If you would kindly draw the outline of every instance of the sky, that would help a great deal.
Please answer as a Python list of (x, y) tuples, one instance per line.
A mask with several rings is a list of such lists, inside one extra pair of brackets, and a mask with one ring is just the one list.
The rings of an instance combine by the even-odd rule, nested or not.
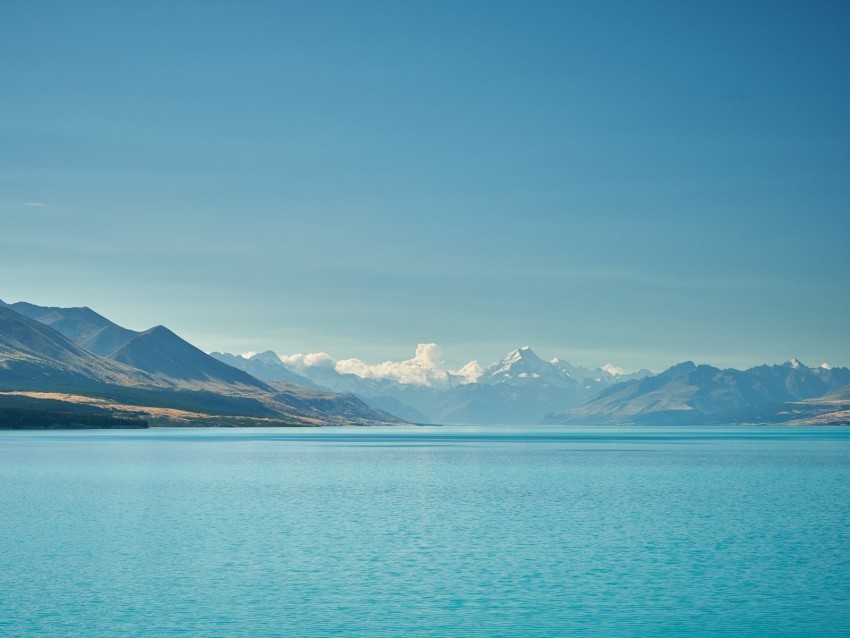
[(4, 2), (0, 31), (0, 300), (89, 307), (137, 331), (162, 323), (204, 350), (317, 353), (372, 362), (410, 360), (418, 343), (439, 343), (448, 366), (459, 367), (472, 358), (488, 364), (520, 345), (579, 364), (660, 370), (685, 359), (733, 368), (798, 358), (808, 364), (850, 365), (850, 4), (843, 2), (245, 2)]

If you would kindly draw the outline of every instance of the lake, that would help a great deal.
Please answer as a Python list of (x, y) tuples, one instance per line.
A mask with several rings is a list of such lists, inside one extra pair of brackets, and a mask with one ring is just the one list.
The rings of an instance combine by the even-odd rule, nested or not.
[(534, 426), (283, 429), (160, 429), (125, 431), (0, 432), (0, 635), (17, 636), (576, 636), (732, 635), (737, 636), (850, 636), (850, 428), (591, 428)]

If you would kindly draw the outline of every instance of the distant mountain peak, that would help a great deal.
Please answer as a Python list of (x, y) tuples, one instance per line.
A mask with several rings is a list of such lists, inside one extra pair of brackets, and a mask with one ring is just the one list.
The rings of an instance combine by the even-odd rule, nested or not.
[(807, 368), (807, 366), (797, 359), (793, 358), (783, 364), (785, 367), (789, 367), (794, 369), (803, 368)]
[(284, 364), (279, 357), (274, 351), (270, 350), (265, 351), (260, 353), (254, 353), (249, 359), (253, 361), (271, 363), (271, 364), (283, 366)]
[(542, 360), (529, 346), (523, 346), (509, 352), (501, 361), (491, 366), (491, 373), (496, 374), (500, 372), (507, 371), (514, 366), (521, 363), (536, 365), (551, 365)]
[(666, 375), (677, 374), (689, 372), (697, 368), (696, 364), (692, 361), (689, 360), (675, 365), (669, 368), (661, 374)]

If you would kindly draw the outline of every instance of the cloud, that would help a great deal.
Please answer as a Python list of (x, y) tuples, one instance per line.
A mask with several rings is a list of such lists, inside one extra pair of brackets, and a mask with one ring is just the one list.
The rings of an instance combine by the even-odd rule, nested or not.
[(362, 378), (373, 379), (390, 379), (402, 384), (435, 387), (448, 387), (455, 384), (472, 382), (482, 374), (481, 367), (474, 360), (457, 371), (451, 371), (446, 368), (441, 347), (434, 343), (418, 344), (413, 358), (399, 362), (387, 361), (376, 364), (370, 364), (354, 358), (335, 361), (327, 353), (297, 354), (280, 356), (281, 361), (296, 370), (306, 374), (307, 368), (316, 367), (331, 368), (342, 374), (353, 374)]
[(610, 363), (607, 363), (600, 368), (610, 374), (616, 376), (622, 376), (626, 371), (622, 368), (614, 365)]
[(441, 349), (436, 343), (418, 344), (414, 358), (399, 362), (386, 361), (382, 363), (371, 365), (357, 359), (350, 359), (338, 361), (336, 365), (337, 372), (355, 374), (363, 378), (386, 379), (391, 379), (403, 384), (410, 384), (442, 387), (448, 385), (449, 379), (449, 374), (444, 365)]
[(47, 204), (39, 202), (25, 202), (23, 205), (27, 207), (35, 207), (44, 208), (48, 206)]
[(482, 376), (484, 371), (477, 360), (471, 361), (461, 368), (453, 372), (454, 375), (461, 377), (465, 380), (464, 383), (474, 383)]
[(300, 353), (291, 355), (283, 355), (279, 356), (282, 362), (297, 370), (302, 370), (313, 367), (326, 368), (334, 369), (334, 361), (332, 357), (326, 353), (317, 353), (303, 354)]

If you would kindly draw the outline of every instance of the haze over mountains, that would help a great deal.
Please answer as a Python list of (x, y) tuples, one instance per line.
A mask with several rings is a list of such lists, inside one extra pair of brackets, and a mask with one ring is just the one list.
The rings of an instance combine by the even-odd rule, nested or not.
[(445, 372), (432, 358), (422, 353), (437, 349), (433, 344), (420, 344), (415, 358), (404, 363), (404, 382), (391, 378), (369, 378), (344, 370), (365, 368), (348, 362), (335, 362), (326, 355), (279, 357), (270, 351), (247, 357), (215, 352), (210, 355), (266, 380), (293, 379), (293, 373), (315, 387), (354, 393), (373, 405), (406, 419), (424, 423), (494, 424), (538, 423), (550, 412), (579, 405), (604, 388), (625, 379), (641, 377), (651, 373), (644, 371), (631, 375), (618, 374), (600, 368), (593, 370), (574, 366), (559, 359), (544, 361), (527, 346), (511, 351), (502, 360), (482, 369), (473, 361), (458, 372)]
[[(656, 376), (645, 369), (628, 375), (611, 364), (591, 370), (555, 357), (547, 362), (526, 346), (516, 349), (473, 376), (418, 374), (419, 382), (402, 383), (392, 378), (369, 378), (342, 371), (354, 367), (349, 362), (341, 365), (326, 355), (286, 355), (279, 357), (272, 352), (249, 356), (215, 353), (211, 355), (267, 380), (295, 374), (317, 387), (354, 393), (375, 406), (415, 422), (471, 424), (525, 424), (542, 422), (556, 424), (611, 424), (839, 422), (847, 422), (850, 371), (846, 368), (809, 367), (794, 359), (782, 365), (764, 365), (741, 371), (684, 362)], [(427, 369), (430, 360), (424, 359), (420, 364)]]
[(793, 359), (781, 365), (763, 365), (744, 371), (729, 369), (723, 370), (707, 365), (697, 365), (689, 361), (674, 366), (656, 376), (633, 380), (607, 388), (580, 407), (548, 415), (546, 421), (550, 423), (577, 424), (627, 423), (646, 424), (728, 423), (732, 422), (775, 423), (811, 420), (846, 422), (850, 420), (849, 405), (839, 399), (850, 389), (850, 368), (811, 368)]
[(33, 401), (38, 393), (68, 393), (95, 401), (109, 400), (126, 410), (148, 408), (183, 410), (186, 421), (197, 423), (202, 414), (209, 424), (224, 416), (302, 425), (399, 423), (476, 424), (590, 424), (817, 423), (850, 422), (850, 369), (824, 366), (812, 368), (794, 359), (780, 365), (762, 365), (743, 371), (682, 362), (655, 376), (645, 369), (630, 375), (610, 364), (593, 369), (573, 365), (561, 358), (543, 359), (527, 346), (517, 348), (484, 369), (473, 361), (457, 371), (445, 370), (436, 344), (420, 344), (413, 359), (370, 366), (358, 360), (335, 361), (327, 354), (279, 356), (271, 351), (248, 355), (203, 352), (161, 325), (139, 332), (121, 327), (90, 309), (44, 307), (22, 302), (9, 305), (0, 301), (0, 391), (7, 403), (24, 392)]

